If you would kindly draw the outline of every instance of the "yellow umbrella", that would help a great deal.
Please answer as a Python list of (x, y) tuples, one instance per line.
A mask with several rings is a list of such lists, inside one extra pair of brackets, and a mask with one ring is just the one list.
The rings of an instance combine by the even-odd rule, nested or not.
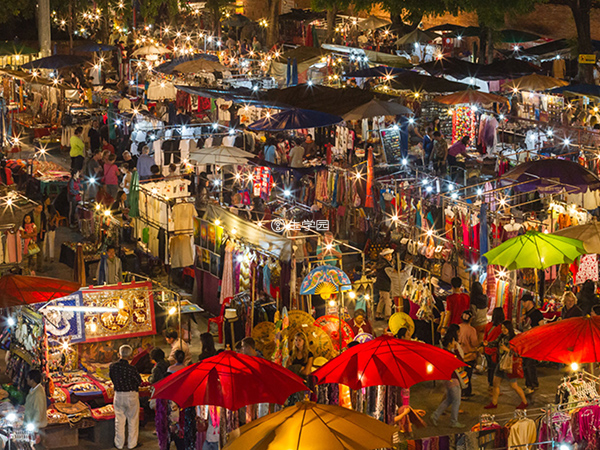
[(397, 312), (392, 315), (389, 320), (388, 324), (391, 331), (395, 336), (402, 327), (407, 328), (408, 333), (409, 337), (412, 336), (415, 330), (415, 326), (413, 321), (411, 317), (407, 314), (402, 312)]
[(225, 446), (223, 450), (367, 450), (392, 447), (392, 437), (396, 430), (395, 428), (368, 416), (339, 406), (325, 405), (309, 402), (300, 402), (295, 405), (265, 416), (241, 427), (239, 436)]
[(515, 79), (508, 82), (503, 85), (503, 89), (511, 90), (540, 91), (568, 85), (569, 83), (565, 81), (551, 77), (537, 74), (533, 74)]
[(216, 71), (222, 72), (228, 69), (219, 62), (205, 59), (195, 59), (197, 60), (187, 61), (178, 65), (174, 67), (174, 70), (183, 73), (213, 72)]

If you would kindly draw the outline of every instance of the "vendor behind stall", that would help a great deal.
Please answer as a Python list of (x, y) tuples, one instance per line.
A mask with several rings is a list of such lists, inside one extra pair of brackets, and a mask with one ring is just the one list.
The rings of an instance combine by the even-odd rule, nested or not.
[(461, 139), (448, 148), (448, 154), (447, 161), (450, 166), (457, 166), (457, 159), (456, 159), (458, 155), (465, 155), (467, 151), (467, 146), (469, 143), (469, 136), (463, 136)]

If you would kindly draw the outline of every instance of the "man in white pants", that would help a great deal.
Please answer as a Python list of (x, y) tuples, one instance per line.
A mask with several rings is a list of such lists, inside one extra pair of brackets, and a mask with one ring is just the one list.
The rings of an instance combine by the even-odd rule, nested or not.
[(110, 365), (109, 374), (114, 386), (115, 436), (114, 444), (117, 449), (123, 449), (125, 444), (125, 428), (127, 422), (128, 430), (127, 448), (132, 449), (138, 447), (139, 417), (139, 411), (140, 407), (138, 390), (141, 383), (141, 378), (137, 369), (133, 366), (129, 364), (128, 360), (132, 358), (133, 350), (129, 345), (122, 345), (119, 350), (120, 360)]

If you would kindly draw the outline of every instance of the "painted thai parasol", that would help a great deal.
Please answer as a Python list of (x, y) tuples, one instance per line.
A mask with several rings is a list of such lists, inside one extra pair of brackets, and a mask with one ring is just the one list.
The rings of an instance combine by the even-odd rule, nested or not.
[[(314, 324), (326, 332), (331, 339), (335, 349), (338, 352), (347, 349), (348, 344), (354, 339), (354, 333), (349, 325), (345, 321), (341, 321), (337, 316), (331, 315), (325, 315), (315, 320)], [(341, 345), (342, 347), (340, 351), (340, 331), (341, 333)]]
[(257, 324), (252, 331), (252, 337), (255, 341), (257, 350), (261, 352), (266, 359), (271, 360), (271, 358), (275, 352), (276, 348), (276, 340), (275, 336), (276, 332), (276, 327), (274, 323), (266, 321)]

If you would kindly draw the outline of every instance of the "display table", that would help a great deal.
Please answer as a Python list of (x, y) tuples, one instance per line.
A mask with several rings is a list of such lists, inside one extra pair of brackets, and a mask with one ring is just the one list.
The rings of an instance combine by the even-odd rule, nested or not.
[(62, 424), (58, 425), (50, 425), (44, 429), (44, 433), (42, 435), (41, 443), (44, 448), (49, 449), (59, 449), (73, 447), (77, 447), (79, 444), (79, 434), (77, 428), (73, 428), (68, 424)]

